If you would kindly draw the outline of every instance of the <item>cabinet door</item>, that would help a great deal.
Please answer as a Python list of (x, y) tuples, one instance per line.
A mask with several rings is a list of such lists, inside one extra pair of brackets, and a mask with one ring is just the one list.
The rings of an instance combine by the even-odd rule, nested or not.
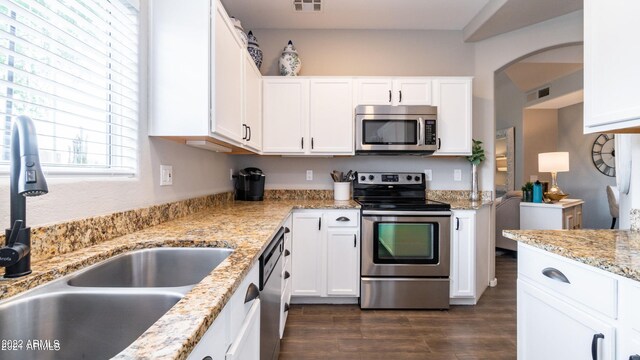
[(360, 243), (356, 229), (349, 231), (343, 230), (329, 230), (327, 234), (327, 296), (359, 296), (360, 274), (359, 270), (360, 264)]
[(397, 104), (400, 105), (432, 105), (432, 84), (431, 79), (417, 78), (415, 79), (398, 79), (393, 81), (393, 90)]
[(227, 350), (228, 341), (226, 336), (227, 332), (226, 323), (226, 307), (225, 307), (194, 348), (187, 358), (189, 360), (200, 360), (204, 359), (208, 356), (215, 360), (220, 360), (225, 359), (225, 355)]
[(323, 292), (322, 285), (323, 276), (322, 275), (324, 270), (322, 265), (325, 257), (321, 234), (322, 220), (322, 212), (312, 212), (310, 213), (296, 213), (293, 217), (292, 270), (291, 274), (292, 284), (292, 295), (297, 296), (321, 296)]
[[(556, 359), (569, 360), (577, 360), (592, 359), (592, 345), (596, 345), (597, 353), (595, 358), (599, 360), (615, 360), (615, 332), (613, 326), (576, 308), (569, 303), (547, 293), (519, 278), (517, 294), (517, 332), (518, 360)], [(601, 333), (604, 338), (597, 338)]]
[(244, 58), (244, 72), (245, 76), (244, 80), (244, 123), (242, 136), (245, 146), (260, 152), (262, 145), (262, 84), (261, 75), (247, 51)]
[(637, 22), (640, 11), (640, 2), (635, 0), (619, 0), (611, 1), (585, 0), (584, 6), (584, 132), (589, 133), (640, 126), (640, 87), (636, 86), (640, 79), (640, 68), (637, 61), (640, 56), (640, 44), (637, 40)]
[(260, 360), (260, 299), (258, 298), (254, 300), (254, 301), (237, 335), (233, 340), (225, 356), (225, 360)]
[(354, 120), (354, 109), (352, 101), (352, 81), (348, 79), (323, 79), (319, 80), (311, 80), (309, 85), (310, 101), (309, 123), (310, 131), (310, 153), (338, 154), (354, 154), (354, 138), (353, 134)]
[(356, 82), (356, 105), (392, 105), (392, 82), (391, 78), (372, 78), (370, 79), (358, 79)]
[(263, 79), (263, 153), (277, 154), (304, 153), (306, 148), (311, 146), (304, 143), (305, 126), (308, 115), (308, 80), (300, 79)]
[(471, 155), (472, 127), (472, 87), (471, 79), (465, 78), (440, 78), (433, 81), (434, 101), (434, 105), (438, 107), (437, 123), (438, 145), (438, 149), (434, 155)]
[(215, 76), (213, 80), (215, 85), (212, 90), (213, 102), (211, 130), (213, 134), (220, 135), (234, 141), (239, 144), (242, 140), (242, 100), (243, 94), (242, 77), (244, 48), (235, 35), (235, 29), (224, 12), (223, 6), (216, 6), (215, 25), (215, 41), (213, 49), (215, 62)]
[(467, 297), (475, 297), (475, 291), (475, 213), (471, 211), (456, 211), (452, 213), (451, 246), (451, 255), (450, 298)]

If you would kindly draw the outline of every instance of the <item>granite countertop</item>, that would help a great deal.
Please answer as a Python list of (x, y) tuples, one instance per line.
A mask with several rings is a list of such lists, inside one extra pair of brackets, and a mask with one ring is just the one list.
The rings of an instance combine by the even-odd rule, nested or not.
[(640, 282), (640, 232), (625, 230), (504, 230), (503, 235), (509, 238), (588, 265)]
[(114, 358), (119, 359), (185, 359), (212, 323), (251, 268), (257, 261), (262, 251), (277, 231), (279, 226), (292, 209), (356, 209), (360, 206), (352, 201), (314, 200), (284, 200), (259, 202), (240, 202), (213, 208), (120, 237), (55, 258), (37, 261), (32, 264), (33, 274), (22, 278), (0, 281), (0, 299), (12, 296), (118, 254), (136, 249), (158, 247), (223, 247), (236, 249), (232, 254), (132, 344)]
[(489, 206), (493, 204), (493, 202), (489, 200), (485, 200), (476, 202), (473, 202), (467, 199), (462, 200), (452, 200), (448, 201), (450, 204), (452, 210), (477, 210), (485, 206)]

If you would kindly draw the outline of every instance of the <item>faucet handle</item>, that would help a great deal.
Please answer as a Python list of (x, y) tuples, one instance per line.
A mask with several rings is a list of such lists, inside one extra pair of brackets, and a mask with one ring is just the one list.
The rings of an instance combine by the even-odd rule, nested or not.
[(13, 225), (10, 234), (7, 244), (8, 247), (13, 247), (18, 238), (20, 229), (21, 229), (23, 224), (23, 220), (16, 220)]

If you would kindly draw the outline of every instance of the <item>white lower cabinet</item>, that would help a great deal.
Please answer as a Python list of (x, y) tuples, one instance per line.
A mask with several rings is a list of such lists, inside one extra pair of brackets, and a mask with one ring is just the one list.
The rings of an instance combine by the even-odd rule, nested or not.
[(259, 267), (255, 265), (228, 302), (188, 357), (189, 360), (200, 360), (204, 359), (219, 360), (259, 360), (260, 356), (260, 303), (258, 287), (259, 283)]
[(304, 298), (328, 299), (333, 298), (355, 298), (359, 297), (360, 261), (360, 242), (359, 221), (360, 215), (358, 210), (319, 210), (294, 212), (293, 217), (292, 272), (292, 301)]
[[(517, 313), (518, 331), (518, 360), (554, 359), (563, 360), (582, 360), (586, 359), (609, 360), (615, 359), (615, 331), (613, 326), (585, 312), (579, 310), (561, 299), (539, 289), (523, 280), (518, 280), (518, 309)], [(592, 349), (595, 350), (596, 357), (592, 357)]]
[(327, 232), (327, 296), (359, 296), (359, 282), (360, 250), (357, 227), (356, 229), (329, 229)]
[(519, 242), (518, 249), (517, 332), (518, 360), (552, 359), (573, 360), (593, 359), (600, 360), (640, 360), (640, 313), (637, 309), (640, 302), (640, 282), (636, 281), (550, 253)]
[(451, 225), (451, 262), (450, 285), (450, 303), (456, 305), (475, 305), (489, 283), (489, 235), (490, 207), (486, 206), (476, 210), (452, 210)]
[[(283, 277), (281, 293), (282, 292), (281, 302), (279, 331), (281, 340), (283, 336), (289, 309), (292, 290), (292, 258), (293, 254), (292, 243), (292, 215), (289, 215), (284, 223), (285, 230), (284, 241), (284, 251), (282, 265), (282, 279)], [(289, 231), (285, 232), (287, 228)]]
[(323, 258), (322, 219), (323, 211), (311, 211), (309, 212), (293, 213), (292, 266), (292, 295), (297, 296), (321, 296), (323, 290), (322, 286)]

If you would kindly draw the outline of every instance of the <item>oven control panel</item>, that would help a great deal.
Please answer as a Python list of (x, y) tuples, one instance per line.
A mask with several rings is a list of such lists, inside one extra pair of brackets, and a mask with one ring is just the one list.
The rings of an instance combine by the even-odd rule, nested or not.
[(366, 173), (358, 173), (356, 181), (360, 184), (387, 185), (394, 185), (419, 184), (423, 183), (424, 179), (424, 174), (420, 173)]

